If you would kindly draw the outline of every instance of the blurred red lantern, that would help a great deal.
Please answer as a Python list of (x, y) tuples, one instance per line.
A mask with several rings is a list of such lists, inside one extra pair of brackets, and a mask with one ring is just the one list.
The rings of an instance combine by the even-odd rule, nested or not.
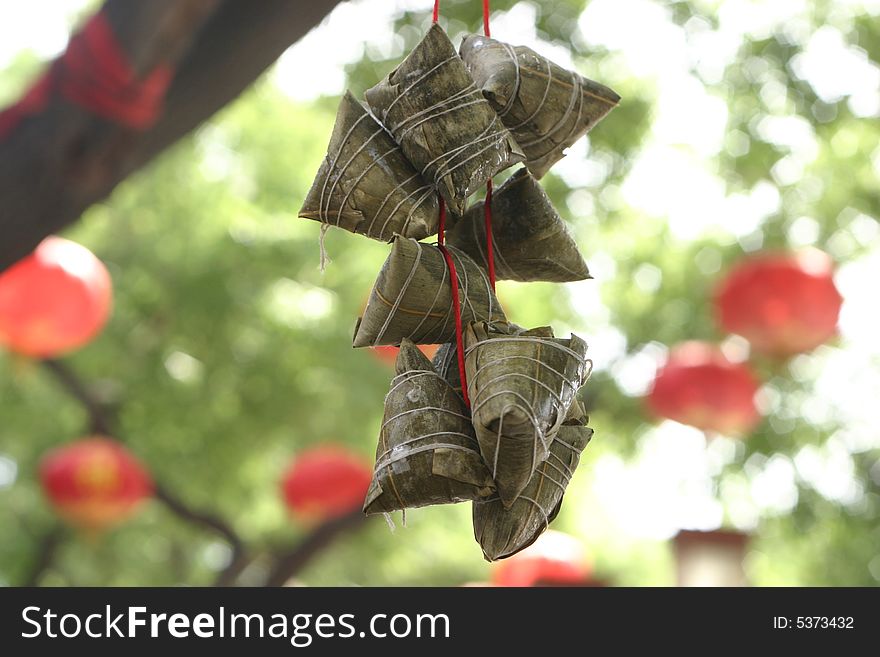
[(28, 356), (44, 358), (54, 357), (82, 346), (97, 335), (106, 322), (111, 308), (112, 292), (111, 279), (104, 265), (85, 247), (60, 237), (48, 237), (28, 256), (0, 275), (0, 343), (11, 350)]
[(287, 506), (300, 519), (308, 521), (320, 521), (338, 517), (361, 509), (372, 478), (372, 470), (364, 460), (344, 447), (333, 445), (323, 445), (301, 452), (286, 471), (281, 482), (283, 496)]
[[(397, 356), (399, 352), (399, 348), (395, 346), (387, 345), (371, 347), (372, 353), (381, 361), (393, 367), (396, 361)], [(418, 345), (418, 348), (425, 354), (427, 358), (432, 359), (441, 345), (431, 344), (433, 345)]]
[(759, 387), (758, 381), (745, 364), (731, 362), (716, 345), (693, 341), (683, 343), (672, 349), (667, 362), (657, 374), (647, 398), (648, 408), (657, 416), (666, 418), (707, 431), (714, 431), (725, 434), (737, 434), (746, 433), (755, 427), (761, 418), (755, 403), (755, 396)]
[(153, 486), (150, 476), (142, 464), (119, 443), (105, 437), (90, 437), (52, 450), (43, 457), (40, 467), (40, 477), (45, 494), (60, 515), (75, 525), (92, 530), (100, 530), (119, 523), (131, 516), (143, 500), (152, 494)]
[(724, 330), (741, 335), (747, 339), (756, 351), (772, 355), (787, 356), (812, 350), (835, 335), (842, 299), (833, 281), (832, 262), (828, 255), (812, 247), (793, 254), (766, 253), (743, 260), (730, 271), (718, 288), (715, 299), (716, 316)]
[(592, 586), (591, 569), (582, 543), (573, 536), (558, 531), (548, 530), (526, 549), (496, 564), (492, 572), (491, 583), (496, 586), (523, 587), (548, 585), (553, 586)]

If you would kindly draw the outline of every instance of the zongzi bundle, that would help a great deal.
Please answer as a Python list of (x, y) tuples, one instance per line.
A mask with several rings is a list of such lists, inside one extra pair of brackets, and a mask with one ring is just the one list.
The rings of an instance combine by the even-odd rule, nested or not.
[[(537, 180), (525, 169), (520, 169), (497, 189), (491, 200), (493, 235), (493, 248), (496, 278), (509, 280), (565, 282), (589, 279), (589, 270), (565, 225)], [(471, 207), (447, 233), (448, 244), (458, 247), (480, 265), (487, 267), (486, 233), (484, 217), (484, 201)]]
[(582, 452), (592, 438), (593, 430), (585, 426), (586, 416), (582, 405), (575, 400), (564, 424), (559, 429), (550, 447), (548, 458), (539, 465), (528, 484), (510, 507), (506, 510), (498, 496), (473, 501), (473, 521), (475, 537), (488, 561), (507, 558), (531, 545), (545, 531), (560, 509), (564, 492), (577, 466)]
[(496, 173), (524, 159), (523, 153), (474, 83), (448, 37), (439, 25), (434, 24), (425, 37), (407, 57), (388, 77), (365, 93), (367, 103), (401, 147), (404, 154), (438, 190), (452, 211), (461, 215), (466, 207), (466, 199), (480, 188)]
[(527, 484), (538, 465), (546, 459), (552, 441), (567, 415), (576, 393), (588, 375), (587, 345), (574, 334), (570, 339), (556, 339), (548, 327), (513, 334), (501, 327), (481, 322), (468, 326), (464, 336), (466, 375), (473, 422), (482, 455), (492, 474), (502, 503), (508, 509)]
[(371, 514), (424, 506), (472, 500), (491, 494), (494, 484), (480, 454), (467, 409), (459, 396), (435, 371), (430, 362), (412, 342), (403, 340), (396, 363), (397, 375), (385, 400), (385, 412), (378, 445), (373, 479), (364, 504), (364, 513)]
[(390, 136), (351, 93), (347, 92), (341, 101), (328, 150), (299, 214), (304, 217), (383, 241), (388, 241), (396, 234), (419, 239), (435, 234), (438, 228), (438, 202), (435, 191), (413, 167)]
[(526, 164), (535, 177), (540, 178), (564, 155), (564, 151), (588, 131), (618, 104), (620, 96), (607, 87), (585, 78), (575, 72), (566, 70), (524, 46), (512, 46), (484, 36), (470, 35), (465, 38), (460, 49), (461, 56), (477, 85), (510, 131), (526, 155)]
[[(393, 241), (391, 253), (382, 268), (372, 291), (363, 315), (358, 321), (352, 346), (357, 347), (398, 344), (406, 337), (418, 344), (437, 344), (452, 341), (455, 336), (455, 316), (452, 299), (450, 276), (445, 259), (437, 248), (414, 240), (398, 237)], [(458, 280), (461, 318), (463, 323), (478, 321), (504, 320), (504, 315), (485, 272), (467, 256), (453, 247), (447, 247), (455, 264)]]

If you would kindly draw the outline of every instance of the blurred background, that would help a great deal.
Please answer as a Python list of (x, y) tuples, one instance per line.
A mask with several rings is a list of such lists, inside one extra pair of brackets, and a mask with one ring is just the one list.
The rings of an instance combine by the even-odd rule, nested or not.
[[(618, 91), (623, 102), (541, 181), (581, 246), (594, 279), (565, 285), (499, 283), (499, 295), (510, 320), (524, 326), (552, 325), (559, 336), (573, 331), (587, 340), (595, 367), (584, 394), (595, 432), (552, 528), (578, 540), (589, 576), (611, 585), (674, 585), (681, 576), (680, 530), (749, 535), (741, 550), (743, 580), (753, 585), (877, 585), (880, 580), (880, 438), (876, 400), (880, 387), (880, 321), (876, 289), (880, 274), (880, 5), (877, 0), (529, 0), (492, 2), (492, 36), (533, 49)], [(348, 87), (358, 95), (384, 77), (417, 42), (430, 22), (430, 1), (343, 2), (240, 98), (91, 208), (65, 236), (87, 247), (107, 265), (115, 287), (113, 316), (99, 337), (65, 360), (115, 414), (118, 437), (173, 498), (221, 519), (246, 548), (237, 582), (261, 584), (277, 559), (314, 535), (316, 525), (288, 512), (279, 484), (296, 455), (319, 444), (342, 444), (371, 463), (392, 366), (375, 351), (350, 349), (352, 329), (389, 247), (339, 230), (326, 235), (330, 266), (319, 272), (318, 224), (295, 216), (326, 150), (340, 94)], [(62, 525), (41, 489), (38, 466), (46, 451), (89, 434), (89, 414), (39, 361), (0, 351), (0, 584), (143, 585), (211, 584), (231, 562), (236, 542), (156, 500), (98, 539)], [(748, 342), (719, 329), (712, 306), (714, 290), (730, 267), (755, 251), (817, 247), (835, 260), (834, 280), (844, 300), (837, 336), (812, 351), (782, 360), (749, 352)], [(293, 581), (308, 585), (458, 585), (492, 578), (473, 537), (469, 504), (413, 510), (393, 531), (378, 517), (321, 543)], [(717, 342), (732, 359), (747, 360), (761, 383), (756, 399), (762, 421), (742, 436), (711, 433), (648, 413), (644, 399), (671, 346), (688, 339)], [(15, 101), (51, 59), (64, 49), (69, 31), (99, 7), (94, 1), (36, 1), (0, 5), (0, 107)], [(441, 18), (454, 43), (481, 27), (480, 2), (447, 0)]]

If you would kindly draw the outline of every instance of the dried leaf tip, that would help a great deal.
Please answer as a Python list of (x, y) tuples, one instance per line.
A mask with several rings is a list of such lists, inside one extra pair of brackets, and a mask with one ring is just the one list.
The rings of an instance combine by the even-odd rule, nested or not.
[(434, 372), (435, 370), (431, 362), (419, 348), (409, 338), (405, 338), (400, 342), (399, 352), (395, 363), (396, 373), (400, 375), (410, 371), (425, 371)]

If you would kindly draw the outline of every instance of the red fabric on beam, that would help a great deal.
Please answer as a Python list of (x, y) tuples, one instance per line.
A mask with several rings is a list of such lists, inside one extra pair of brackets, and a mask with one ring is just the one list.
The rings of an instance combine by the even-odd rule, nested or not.
[(52, 93), (53, 79), (53, 69), (44, 73), (19, 101), (0, 112), (0, 140), (2, 140), (16, 128), (20, 121), (29, 116), (37, 114), (43, 111), (47, 105)]
[(162, 102), (172, 77), (171, 67), (164, 64), (157, 66), (143, 79), (138, 78), (103, 12), (98, 12), (71, 41), (62, 59), (62, 72), (58, 80), (61, 93), (67, 99), (101, 117), (134, 129), (142, 130), (153, 124), (160, 115)]
[(143, 130), (155, 123), (161, 113), (163, 101), (173, 75), (172, 67), (161, 63), (142, 79), (137, 76), (103, 12), (98, 12), (71, 39), (65, 52), (18, 102), (0, 113), (0, 140), (9, 135), (23, 119), (40, 113), (45, 110), (53, 94), (57, 92), (68, 101), (103, 119), (137, 130)]

